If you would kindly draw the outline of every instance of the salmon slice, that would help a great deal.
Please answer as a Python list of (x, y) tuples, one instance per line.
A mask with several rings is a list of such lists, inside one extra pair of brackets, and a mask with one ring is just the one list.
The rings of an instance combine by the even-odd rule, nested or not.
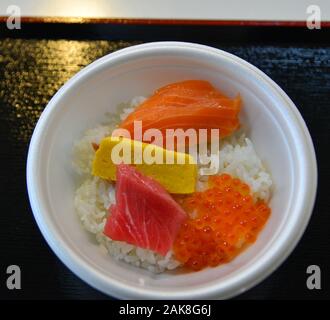
[(127, 129), (133, 138), (134, 130), (134, 121), (142, 121), (142, 133), (149, 129), (160, 129), (165, 139), (166, 129), (219, 129), (221, 138), (229, 135), (238, 128), (240, 124), (238, 116), (241, 108), (241, 100), (239, 96), (233, 99), (228, 98), (211, 85), (208, 81), (200, 80), (189, 80), (170, 84), (159, 89), (149, 98), (139, 106), (120, 124), (120, 128)]
[(114, 240), (123, 241), (136, 246), (154, 251), (164, 256), (171, 249), (177, 234), (182, 224), (187, 218), (186, 214), (180, 206), (160, 184), (151, 178), (143, 175), (132, 166), (122, 164), (117, 167), (116, 204), (109, 208), (110, 213), (104, 229), (104, 234)]

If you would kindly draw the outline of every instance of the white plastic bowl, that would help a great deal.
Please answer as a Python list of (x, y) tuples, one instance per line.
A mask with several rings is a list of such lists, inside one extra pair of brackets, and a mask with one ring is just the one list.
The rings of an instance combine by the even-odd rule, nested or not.
[[(292, 101), (270, 78), (252, 65), (229, 53), (202, 45), (176, 42), (159, 42), (135, 46), (112, 53), (94, 62), (79, 72), (62, 87), (51, 100), (39, 119), (31, 141), (27, 164), (27, 185), (32, 209), (40, 230), (55, 253), (75, 274), (95, 288), (107, 294), (120, 298), (155, 299), (191, 299), (228, 298), (243, 292), (260, 282), (278, 267), (293, 250), (307, 226), (314, 203), (317, 185), (317, 172), (315, 155), (310, 135), (302, 118)], [(272, 215), (256, 242), (230, 263), (194, 273), (156, 275), (113, 259), (109, 256), (101, 254), (97, 246), (83, 229), (74, 211), (73, 203), (74, 193), (77, 186), (71, 164), (73, 142), (80, 138), (85, 130), (94, 127), (104, 120), (104, 113), (114, 111), (118, 104), (139, 95), (147, 96), (157, 88), (168, 83), (185, 79), (206, 79), (230, 96), (240, 93), (244, 102), (242, 120), (248, 129), (248, 134), (254, 143), (258, 153), (272, 174), (275, 187), (271, 201)]]

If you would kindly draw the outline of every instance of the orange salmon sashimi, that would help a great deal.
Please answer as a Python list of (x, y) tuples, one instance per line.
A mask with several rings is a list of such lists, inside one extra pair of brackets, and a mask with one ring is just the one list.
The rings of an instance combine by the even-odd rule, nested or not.
[(208, 137), (211, 129), (219, 129), (220, 137), (224, 137), (233, 133), (240, 125), (238, 116), (241, 108), (241, 100), (239, 96), (233, 99), (228, 98), (211, 85), (208, 81), (200, 80), (190, 80), (181, 82), (170, 84), (157, 90), (155, 93), (140, 105), (121, 123), (119, 127), (130, 132), (132, 138), (134, 134), (134, 121), (142, 121), (142, 133), (149, 129), (158, 129), (162, 132), (164, 142), (166, 135), (166, 129), (208, 129)]

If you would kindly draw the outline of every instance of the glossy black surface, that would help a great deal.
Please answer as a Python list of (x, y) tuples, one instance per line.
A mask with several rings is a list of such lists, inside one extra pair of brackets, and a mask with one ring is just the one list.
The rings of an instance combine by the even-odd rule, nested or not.
[[(39, 232), (31, 212), (26, 191), (25, 170), (29, 140), (39, 116), (49, 100), (62, 84), (83, 67), (99, 57), (118, 49), (141, 41), (168, 40), (192, 41), (211, 45), (233, 53), (259, 67), (282, 87), (296, 104), (309, 128), (316, 148), (319, 170), (319, 190), (313, 215), (307, 230), (298, 246), (288, 259), (278, 270), (256, 287), (238, 297), (242, 299), (304, 299), (330, 298), (329, 272), (330, 254), (330, 199), (329, 195), (330, 167), (329, 142), (330, 138), (330, 30), (312, 31), (304, 30), (264, 28), (174, 27), (110, 26), (48, 25), (28, 26), (12, 33), (0, 24), (0, 182), (0, 298), (11, 299), (95, 299), (107, 297), (91, 288), (69, 271), (54, 255)], [(20, 265), (22, 272), (22, 289), (18, 291), (6, 290), (6, 267), (12, 264)], [(322, 289), (310, 291), (306, 287), (306, 267), (312, 264), (320, 265), (322, 272)], [(84, 38), (88, 40), (68, 40)]]

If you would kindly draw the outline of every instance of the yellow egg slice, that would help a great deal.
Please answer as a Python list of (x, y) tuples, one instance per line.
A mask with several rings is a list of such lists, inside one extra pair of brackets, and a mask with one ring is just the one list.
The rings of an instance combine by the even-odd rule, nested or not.
[(116, 165), (122, 163), (134, 165), (136, 169), (145, 175), (151, 177), (160, 183), (169, 193), (184, 194), (188, 194), (195, 191), (197, 175), (197, 165), (195, 160), (191, 155), (184, 153), (167, 150), (155, 145), (120, 137), (107, 137), (102, 140), (93, 160), (92, 174), (101, 178), (109, 180), (116, 180)]

